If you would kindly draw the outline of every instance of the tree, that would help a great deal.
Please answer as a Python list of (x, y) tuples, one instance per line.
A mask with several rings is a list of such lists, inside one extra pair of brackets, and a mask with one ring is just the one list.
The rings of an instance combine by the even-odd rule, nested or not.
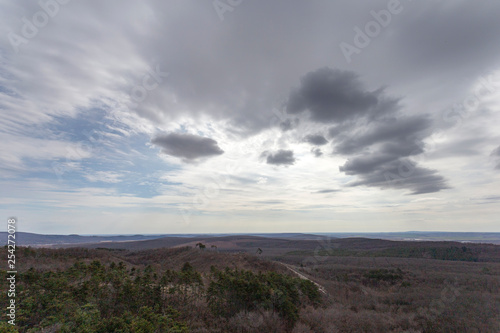
[(207, 300), (210, 309), (214, 315), (229, 318), (240, 312), (262, 311), (269, 310), (277, 312), (279, 316), (285, 320), (291, 328), (298, 319), (299, 308), (305, 301), (305, 296), (314, 304), (318, 304), (320, 300), (320, 295), (315, 284), (309, 281), (305, 282), (301, 279), (282, 274), (271, 272), (255, 274), (250, 271), (231, 270), (227, 268), (223, 271), (219, 271), (214, 268), (211, 271), (213, 276), (210, 284), (207, 290)]

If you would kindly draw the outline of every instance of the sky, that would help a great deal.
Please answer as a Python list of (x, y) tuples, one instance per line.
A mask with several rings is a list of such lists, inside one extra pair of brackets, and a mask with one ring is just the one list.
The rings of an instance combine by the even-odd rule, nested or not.
[(210, 233), (293, 232), (500, 231), (500, 1), (422, 1), (400, 0), (365, 1), (273, 0), (156, 1), (0, 0), (0, 165), (1, 211), (6, 221), (11, 215), (18, 219), (18, 231), (55, 234)]

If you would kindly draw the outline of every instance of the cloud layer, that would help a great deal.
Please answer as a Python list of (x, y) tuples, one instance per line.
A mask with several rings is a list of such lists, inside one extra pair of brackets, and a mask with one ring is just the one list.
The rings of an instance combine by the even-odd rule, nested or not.
[[(347, 62), (339, 45), (344, 42), (354, 45), (355, 27), (364, 28), (374, 17), (369, 13), (387, 9), (387, 0), (359, 1), (245, 1), (219, 16), (211, 1), (84, 1), (62, 3), (27, 35), (27, 21), (43, 18), (45, 1), (0, 1), (0, 67), (0, 172), (1, 187), (9, 189), (0, 206), (5, 216), (24, 216), (26, 231), (53, 232), (115, 232), (116, 225), (127, 225), (127, 232), (164, 232), (165, 228), (182, 232), (247, 231), (249, 225), (259, 231), (405, 230), (454, 229), (461, 230), (498, 229), (498, 204), (481, 198), (498, 198), (500, 160), (498, 124), (500, 120), (500, 2), (443, 1), (400, 1), (402, 10)], [(136, 221), (147, 215), (151, 230), (138, 229)], [(21, 36), (21, 44), (13, 46), (12, 33)]]

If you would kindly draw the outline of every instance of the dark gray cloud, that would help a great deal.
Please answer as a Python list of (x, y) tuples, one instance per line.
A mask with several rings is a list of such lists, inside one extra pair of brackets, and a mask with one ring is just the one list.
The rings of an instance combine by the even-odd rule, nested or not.
[(370, 112), (371, 117), (390, 111), (392, 109), (387, 107), (381, 108), (379, 104), (388, 104), (384, 101), (380, 102), (381, 89), (373, 92), (366, 91), (355, 73), (350, 71), (343, 71), (325, 67), (308, 73), (301, 79), (300, 86), (292, 91), (287, 102), (286, 107), (287, 112), (291, 114), (297, 114), (309, 110), (311, 119), (318, 122), (342, 122), (349, 119), (353, 119), (365, 115)]
[(289, 150), (280, 150), (274, 153), (264, 152), (263, 155), (268, 157), (267, 158), (266, 160), (267, 164), (280, 165), (292, 165), (295, 163), (295, 159), (293, 151)]
[(378, 168), (389, 162), (393, 162), (395, 160), (393, 155), (383, 154), (369, 154), (353, 158), (346, 161), (344, 165), (339, 167), (339, 170), (349, 175), (361, 175), (371, 173)]
[(324, 145), (328, 143), (328, 139), (327, 141), (324, 136), (318, 134), (316, 135), (307, 135), (304, 139), (304, 141), (309, 143), (313, 145), (318, 145), (316, 146)]
[(385, 121), (377, 121), (370, 124), (367, 130), (355, 133), (348, 137), (346, 133), (341, 133), (334, 147), (334, 153), (351, 156), (345, 164), (339, 167), (340, 171), (350, 175), (358, 176), (359, 180), (352, 183), (351, 186), (358, 186), (362, 185), (383, 188), (409, 189), (414, 194), (436, 192), (449, 187), (445, 179), (435, 171), (419, 166), (407, 157), (423, 154), (425, 145), (423, 141), (430, 133), (432, 123), (427, 116), (419, 116), (407, 117), (400, 115), (398, 117), (389, 119)]
[(349, 174), (355, 174), (359, 176), (359, 180), (349, 184), (349, 186), (358, 186), (362, 185), (372, 187), (400, 189), (410, 189), (412, 195), (436, 192), (449, 188), (448, 184), (444, 178), (436, 173), (437, 171), (417, 166), (414, 162), (407, 159), (400, 159), (391, 161), (387, 163), (380, 163), (380, 160), (372, 159), (373, 164), (369, 165), (370, 159), (365, 159), (363, 163), (358, 163), (354, 161), (348, 161), (342, 168)]
[(407, 156), (422, 152), (421, 145), (422, 139), (429, 135), (432, 122), (426, 115), (407, 117), (402, 115), (398, 115), (393, 117), (374, 122), (367, 126), (367, 130), (357, 133), (346, 138), (336, 146), (336, 152), (343, 154), (349, 154), (356, 153), (369, 146), (379, 143), (383, 143), (385, 147), (380, 150), (390, 151), (401, 156)]
[(321, 149), (319, 148), (312, 148), (311, 151), (315, 156), (315, 157), (319, 157), (323, 155), (323, 153)]
[(201, 158), (220, 155), (225, 152), (220, 148), (215, 140), (200, 136), (189, 134), (169, 133), (171, 134), (158, 135), (150, 141), (161, 148), (161, 152), (165, 154), (181, 158), (186, 161), (192, 161)]

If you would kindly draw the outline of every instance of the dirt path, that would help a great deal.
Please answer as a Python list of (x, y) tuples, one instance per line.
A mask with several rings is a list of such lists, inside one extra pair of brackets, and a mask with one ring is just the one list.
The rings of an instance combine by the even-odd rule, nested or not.
[(312, 280), (307, 277), (293, 268), (293, 266), (280, 262), (276, 262), (278, 263), (285, 266), (286, 267), (291, 271), (296, 274), (299, 278), (311, 281), (313, 283), (317, 286), (319, 291), (326, 295), (327, 295), (326, 289), (324, 287)]

